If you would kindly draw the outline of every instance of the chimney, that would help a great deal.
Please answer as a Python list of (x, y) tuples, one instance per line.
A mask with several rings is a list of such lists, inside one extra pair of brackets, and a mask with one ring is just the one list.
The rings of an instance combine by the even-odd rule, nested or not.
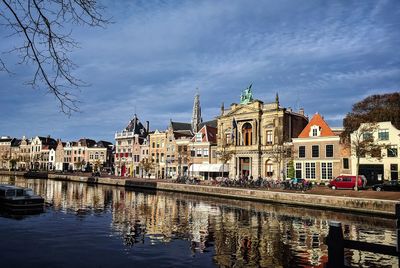
[(146, 121), (146, 132), (149, 133), (149, 121)]
[(299, 110), (299, 114), (303, 115), (304, 117), (304, 108), (300, 108)]

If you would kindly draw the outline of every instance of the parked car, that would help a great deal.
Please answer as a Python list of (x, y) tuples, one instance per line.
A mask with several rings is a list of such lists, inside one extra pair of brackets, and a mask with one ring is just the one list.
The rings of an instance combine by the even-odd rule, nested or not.
[(396, 180), (391, 180), (393, 181), (388, 181), (380, 184), (376, 184), (372, 186), (372, 189), (376, 191), (400, 191), (400, 183)]
[[(356, 176), (350, 175), (341, 175), (336, 178), (335, 178), (330, 181), (328, 186), (333, 190), (338, 189), (354, 189), (356, 184)], [(358, 183), (357, 185), (359, 189), (367, 188), (366, 187), (366, 185), (367, 181), (365, 176), (363, 175), (359, 175), (358, 178)]]

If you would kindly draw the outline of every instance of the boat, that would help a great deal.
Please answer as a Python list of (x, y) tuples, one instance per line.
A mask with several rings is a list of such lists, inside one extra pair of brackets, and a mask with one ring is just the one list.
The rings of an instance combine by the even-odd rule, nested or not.
[(39, 211), (44, 209), (44, 198), (38, 195), (35, 195), (32, 189), (28, 188), (20, 187), (12, 185), (0, 185), (0, 206), (6, 209), (14, 211), (30, 211), (39, 210)]

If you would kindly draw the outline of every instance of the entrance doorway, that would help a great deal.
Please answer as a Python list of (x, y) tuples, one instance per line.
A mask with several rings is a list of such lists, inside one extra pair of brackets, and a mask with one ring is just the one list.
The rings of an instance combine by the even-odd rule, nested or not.
[(250, 158), (248, 157), (242, 157), (240, 158), (239, 159), (239, 164), (240, 176), (243, 177), (250, 176), (251, 172)]
[(391, 178), (391, 180), (398, 180), (398, 164), (390, 164)]
[(384, 177), (384, 166), (382, 165), (373, 165), (363, 164), (359, 166), (359, 174), (365, 176), (367, 180), (367, 185), (371, 185), (375, 184), (380, 183), (383, 181)]

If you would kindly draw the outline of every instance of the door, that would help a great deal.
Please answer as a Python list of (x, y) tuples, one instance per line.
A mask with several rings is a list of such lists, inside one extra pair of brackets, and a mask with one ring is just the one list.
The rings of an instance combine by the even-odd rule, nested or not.
[(391, 180), (396, 180), (397, 182), (398, 178), (398, 164), (390, 164), (391, 178)]
[(367, 185), (371, 185), (375, 184), (382, 183), (382, 181), (379, 181), (378, 178), (384, 178), (384, 168), (383, 164), (378, 164), (372, 165), (364, 164), (359, 166), (359, 175), (363, 175), (366, 177), (367, 181)]

